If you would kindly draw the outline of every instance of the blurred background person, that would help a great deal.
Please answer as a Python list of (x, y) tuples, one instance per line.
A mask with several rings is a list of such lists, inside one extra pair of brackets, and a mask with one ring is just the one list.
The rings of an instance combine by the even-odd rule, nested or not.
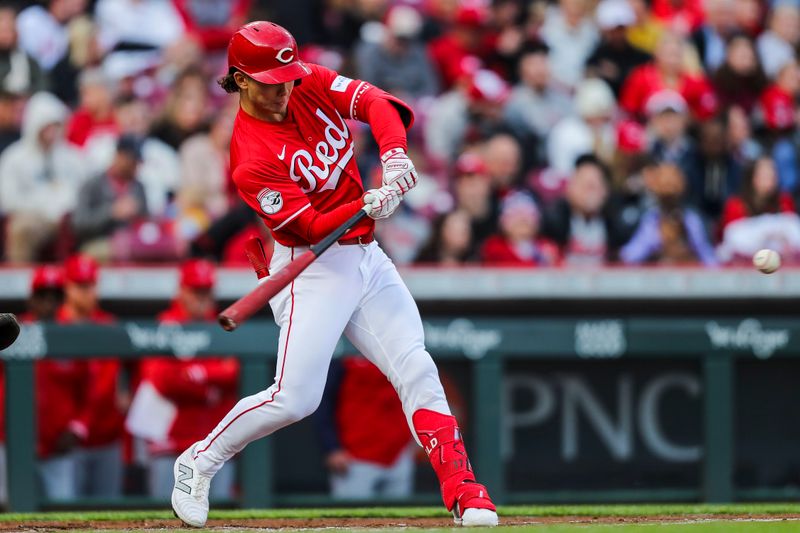
[(726, 42), (730, 42), (730, 38), (736, 30), (735, 5), (736, 0), (702, 0), (701, 5), (704, 15), (702, 24), (692, 33), (691, 40), (705, 69), (709, 72), (716, 70), (725, 60), (726, 52)]
[(555, 266), (559, 260), (557, 247), (540, 234), (541, 214), (533, 198), (526, 192), (516, 191), (509, 194), (502, 200), (499, 221), (499, 232), (485, 240), (480, 252), (483, 265), (504, 266)]
[[(239, 362), (233, 357), (183, 360), (172, 357), (148, 357), (141, 362), (141, 382), (134, 397), (126, 425), (133, 435), (147, 437), (148, 467), (149, 471), (148, 484), (150, 496), (162, 500), (168, 499), (174, 485), (173, 468), (178, 455), (213, 429), (217, 421), (231, 409), (238, 399)], [(181, 265), (178, 292), (170, 308), (159, 314), (158, 321), (163, 324), (180, 324), (196, 322), (216, 322), (216, 309), (213, 294), (215, 279), (214, 265), (205, 260), (192, 258)], [(217, 475), (209, 496), (218, 499), (232, 498), (235, 474), (235, 463), (225, 466)], [(145, 431), (139, 426), (137, 408), (146, 417), (148, 426)], [(155, 427), (159, 428), (159, 438), (153, 432)]]
[(469, 215), (460, 209), (438, 216), (432, 224), (429, 239), (422, 247), (416, 257), (415, 263), (428, 265), (449, 266), (457, 266), (475, 261), (475, 244), (472, 233), (471, 221)]
[[(412, 495), (415, 466), (414, 445), (400, 401), (394, 388), (376, 366), (360, 355), (349, 355), (332, 361), (320, 406), (313, 416), (319, 434), (326, 467), (329, 471), (331, 495), (340, 500), (364, 500), (376, 498), (408, 499)], [(374, 439), (375, 434), (381, 435), (381, 439)]]
[(798, 149), (795, 137), (797, 131), (796, 106), (797, 97), (800, 93), (800, 66), (795, 58), (791, 57), (786, 59), (781, 66), (777, 68), (775, 76), (773, 81), (762, 94), (760, 100), (760, 110), (768, 133), (767, 140), (773, 158), (777, 167), (781, 189), (791, 193), (796, 193), (800, 180)]
[[(80, 429), (76, 435), (80, 440), (80, 447), (77, 452), (77, 489), (80, 496), (114, 498), (122, 494), (122, 478), (124, 465), (122, 453), (123, 413), (127, 405), (127, 394), (122, 387), (120, 360), (111, 357), (85, 360), (85, 380), (80, 384), (82, 401), (80, 414), (75, 429)], [(100, 308), (97, 290), (99, 267), (95, 260), (85, 255), (73, 255), (64, 262), (64, 302), (56, 314), (56, 321), (60, 324), (112, 324), (115, 317)]]
[(76, 207), (79, 189), (87, 179), (87, 170), (79, 152), (63, 139), (63, 129), (69, 113), (67, 107), (52, 94), (40, 92), (31, 97), (26, 106), (23, 118), (21, 139), (8, 147), (0, 156), (0, 208), (7, 218), (6, 233), (6, 258), (13, 262), (30, 262), (42, 259), (46, 254), (46, 248), (53, 245), (63, 217)]
[(701, 216), (687, 204), (685, 199), (686, 187), (685, 177), (679, 167), (672, 163), (662, 163), (647, 184), (650, 193), (656, 204), (644, 213), (633, 236), (620, 250), (620, 258), (624, 264), (653, 263), (663, 265), (690, 264), (701, 264), (715, 267), (718, 263)]
[(698, 163), (697, 147), (694, 139), (690, 136), (688, 131), (690, 120), (687, 102), (678, 92), (670, 90), (663, 90), (651, 95), (646, 104), (646, 113), (648, 117), (649, 155), (657, 161), (673, 163), (681, 168), (682, 173), (692, 175), (696, 171)]
[(59, 62), (65, 59), (69, 51), (70, 39), (68, 26), (71, 21), (83, 13), (87, 6), (87, 0), (48, 0), (41, 5), (35, 4), (30, 5), (20, 12), (16, 22), (20, 46), (37, 61), (38, 65), (46, 72), (53, 70)]
[(788, 59), (795, 57), (800, 43), (800, 8), (795, 2), (778, 0), (772, 3), (768, 18), (768, 28), (757, 37), (757, 48), (760, 61), (767, 76), (771, 78), (775, 76)]
[(488, 237), (496, 232), (499, 203), (499, 198), (494, 194), (491, 179), (488, 173), (488, 169), (483, 159), (478, 153), (466, 152), (460, 155), (455, 166), (455, 175), (452, 186), (455, 205), (455, 210), (460, 210), (467, 214), (470, 220), (472, 240), (479, 245)]
[(78, 106), (72, 114), (66, 128), (66, 139), (76, 146), (83, 148), (97, 141), (93, 137), (108, 136), (115, 139), (118, 135), (118, 125), (114, 111), (115, 85), (100, 68), (87, 68), (81, 72), (78, 78), (78, 87), (79, 97)]
[(718, 97), (721, 109), (726, 109), (735, 105), (745, 110), (748, 114), (752, 112), (758, 101), (760, 95), (767, 86), (767, 79), (761, 67), (752, 38), (745, 34), (735, 34), (727, 42), (724, 59), (717, 69), (711, 71), (711, 81)]
[(49, 85), (49, 81), (37, 62), (24, 50), (19, 46), (16, 25), (17, 13), (15, 5), (9, 2), (2, 2), (0, 6), (0, 89), (17, 95), (27, 95), (46, 90)]
[(616, 250), (620, 244), (615, 215), (610, 211), (609, 198), (608, 171), (594, 155), (584, 155), (577, 159), (574, 172), (568, 183), (565, 196), (557, 200), (546, 209), (542, 223), (542, 234), (559, 246), (561, 256), (565, 265), (599, 267), (614, 259)]
[(634, 68), (649, 61), (652, 57), (648, 53), (631, 44), (627, 36), (627, 31), (636, 22), (636, 16), (633, 9), (627, 0), (603, 0), (597, 6), (596, 15), (597, 23), (601, 31), (601, 39), (586, 62), (586, 75), (601, 78), (610, 86), (616, 96), (620, 93), (622, 84)]
[(117, 151), (113, 162), (105, 173), (87, 182), (80, 190), (77, 207), (72, 217), (72, 223), (79, 248), (85, 253), (106, 262), (113, 258), (112, 239), (115, 233), (146, 217), (148, 212), (144, 187), (136, 178), (138, 167), (142, 157), (141, 139), (131, 136), (122, 136), (117, 144)]
[(553, 68), (553, 77), (560, 83), (569, 88), (575, 87), (581, 79), (586, 61), (594, 49), (599, 39), (599, 35), (596, 25), (589, 15), (590, 3), (586, 0), (560, 0), (556, 5), (550, 5), (547, 9), (543, 23), (539, 34), (550, 50), (550, 61)]
[(363, 40), (363, 34), (368, 32), (362, 31), (362, 39), (356, 47), (354, 53), (358, 78), (369, 82), (403, 99), (414, 101), (426, 96), (433, 97), (439, 92), (439, 83), (438, 76), (425, 47), (419, 38), (423, 23), (422, 17), (415, 8), (405, 5), (398, 5), (389, 9), (382, 25), (375, 24), (376, 34), (373, 40)]

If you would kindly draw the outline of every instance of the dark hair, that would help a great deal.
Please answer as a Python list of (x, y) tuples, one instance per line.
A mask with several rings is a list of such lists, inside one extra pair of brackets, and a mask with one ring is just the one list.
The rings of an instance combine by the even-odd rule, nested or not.
[(600, 170), (605, 180), (609, 182), (610, 175), (609, 171), (605, 164), (593, 153), (586, 153), (580, 155), (576, 158), (574, 166), (576, 171), (580, 167), (586, 165), (590, 165), (595, 167)]
[(774, 163), (772, 158), (768, 156), (760, 156), (748, 166), (743, 177), (741, 195), (743, 201), (747, 209), (748, 216), (755, 216), (766, 213), (778, 213), (780, 210), (780, 188), (777, 184), (772, 194), (762, 202), (757, 201), (753, 184), (758, 165), (764, 161), (773, 161), (773, 167)]
[[(455, 210), (439, 215), (433, 222), (429, 238), (419, 251), (413, 263), (432, 264), (438, 263), (441, 259), (441, 254), (443, 250), (443, 228), (448, 218), (459, 211)], [(467, 248), (457, 259), (461, 262), (469, 262), (475, 255), (475, 237), (473, 234), (470, 245)]]
[(232, 69), (224, 76), (220, 77), (217, 81), (218, 85), (227, 93), (233, 94), (239, 92), (239, 88), (235, 80), (234, 75), (237, 69)]

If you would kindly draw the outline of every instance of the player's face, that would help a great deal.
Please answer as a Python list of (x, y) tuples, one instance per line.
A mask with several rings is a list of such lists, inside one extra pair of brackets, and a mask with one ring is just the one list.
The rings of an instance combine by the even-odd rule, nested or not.
[(287, 114), (287, 108), (290, 96), (294, 87), (294, 81), (291, 81), (279, 84), (267, 84), (256, 81), (252, 79), (247, 79), (244, 87), (240, 84), (244, 91), (245, 97), (253, 107), (257, 109), (260, 114), (269, 116), (271, 118), (277, 118), (281, 119)]
[(65, 284), (65, 302), (69, 305), (76, 311), (81, 314), (88, 314), (95, 310), (98, 304), (96, 287), (96, 283), (79, 283), (69, 282)]

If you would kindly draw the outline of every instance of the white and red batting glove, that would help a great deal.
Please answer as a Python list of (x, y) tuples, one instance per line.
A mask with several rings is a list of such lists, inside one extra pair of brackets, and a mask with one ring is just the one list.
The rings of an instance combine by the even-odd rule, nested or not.
[(393, 185), (401, 196), (408, 192), (417, 184), (418, 176), (413, 163), (402, 148), (394, 148), (384, 152), (381, 156), (381, 160), (383, 169), (382, 182), (383, 186)]
[(378, 189), (367, 190), (363, 197), (363, 203), (371, 205), (371, 210), (368, 215), (374, 219), (382, 219), (391, 216), (400, 204), (402, 196), (393, 185), (385, 185)]

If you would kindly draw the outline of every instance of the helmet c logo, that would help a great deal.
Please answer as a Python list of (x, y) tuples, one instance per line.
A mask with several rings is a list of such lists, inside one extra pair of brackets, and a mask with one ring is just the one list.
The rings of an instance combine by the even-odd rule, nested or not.
[[(294, 56), (292, 52), (292, 48), (287, 47), (280, 50), (276, 55), (276, 59), (282, 63), (287, 64), (293, 60)], [(287, 53), (289, 54), (288, 58), (284, 57)]]

